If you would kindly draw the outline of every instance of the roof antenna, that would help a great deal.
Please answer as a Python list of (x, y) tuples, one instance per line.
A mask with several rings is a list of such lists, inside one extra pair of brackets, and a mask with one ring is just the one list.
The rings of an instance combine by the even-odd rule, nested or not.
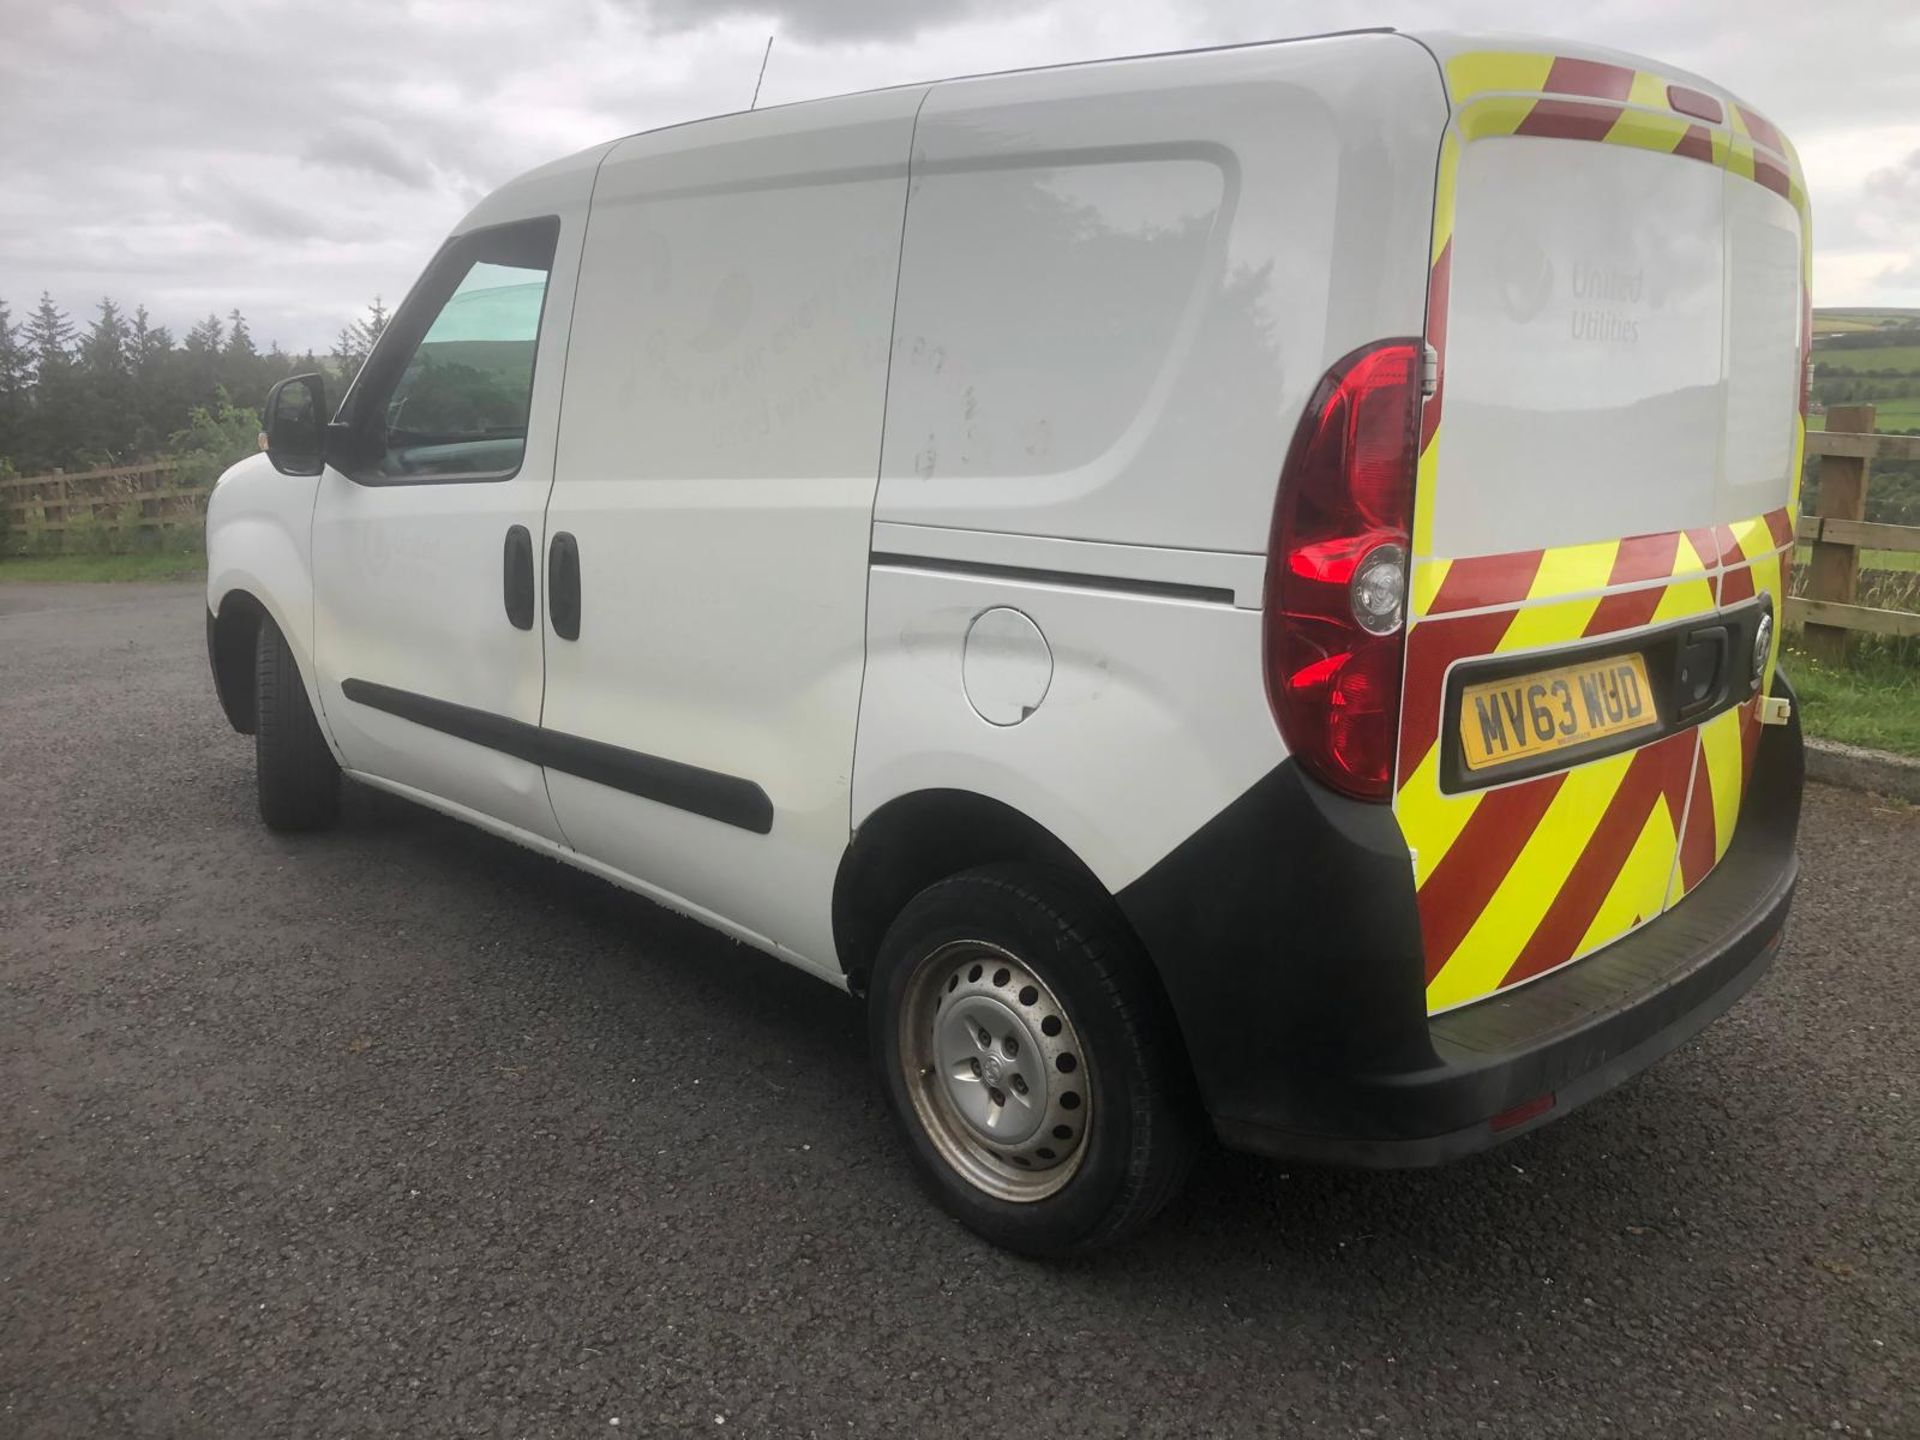
[(764, 78), (774, 36), (770, 32), (757, 79), (752, 101), (749, 107), (751, 111), (757, 108), (757, 101)]

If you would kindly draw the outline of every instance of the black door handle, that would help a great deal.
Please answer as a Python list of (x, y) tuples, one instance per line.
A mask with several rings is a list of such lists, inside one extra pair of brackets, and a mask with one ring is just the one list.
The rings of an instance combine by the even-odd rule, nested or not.
[(577, 640), (580, 634), (581, 612), (581, 585), (579, 551), (575, 536), (566, 532), (557, 532), (550, 542), (548, 570), (548, 612), (554, 632), (562, 639)]
[(513, 626), (524, 631), (533, 627), (536, 595), (531, 537), (527, 527), (516, 525), (509, 528), (505, 538), (503, 565), (504, 604), (508, 619)]

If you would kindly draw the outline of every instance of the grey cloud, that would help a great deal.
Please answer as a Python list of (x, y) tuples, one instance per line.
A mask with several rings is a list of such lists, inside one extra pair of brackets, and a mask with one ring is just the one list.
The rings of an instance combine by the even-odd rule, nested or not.
[(176, 190), (182, 200), (200, 215), (218, 220), (243, 235), (273, 242), (303, 242), (340, 238), (343, 234), (341, 219), (330, 216), (326, 202), (316, 194), (302, 204), (303, 189), (295, 188), (282, 198), (278, 188), (244, 176), (232, 177), (203, 176), (181, 181)]
[(809, 42), (896, 40), (1013, 8), (1009, 0), (656, 0), (647, 10), (662, 30), (686, 30), (721, 20), (751, 18), (765, 20), (775, 31)]
[(384, 178), (415, 188), (430, 186), (435, 180), (434, 168), (418, 155), (402, 148), (386, 125), (372, 117), (357, 117), (336, 122), (308, 142), (303, 158), (312, 163)]
[[(762, 105), (953, 74), (1308, 32), (1348, 21), (1318, 0), (541, 0), (328, 0), (168, 0), (0, 0), (0, 146), (0, 294), (15, 306), (48, 287), (67, 308), (85, 313), (104, 291), (177, 327), (238, 304), (262, 341), (320, 346), (377, 291), (394, 300), (477, 195), (535, 164), (612, 137), (744, 106), (768, 28), (778, 32)], [(1780, 124), (1808, 152), (1855, 158), (1837, 181), (1811, 166), (1817, 256), (1852, 256), (1852, 292), (1816, 295), (1820, 303), (1920, 302), (1920, 223), (1915, 223), (1912, 77), (1920, 68), (1920, 31), (1884, 23), (1884, 0), (1824, 0), (1820, 7), (1752, 0), (1737, 8), (1673, 6), (1669, 0), (1598, 0), (1590, 6), (1517, 8), (1508, 0), (1376, 0), (1366, 22), (1476, 30), (1543, 27), (1650, 54), (1727, 82)]]
[(1868, 174), (1863, 187), (1866, 195), (1874, 201), (1920, 217), (1920, 149), (1914, 149), (1896, 164), (1878, 169)]

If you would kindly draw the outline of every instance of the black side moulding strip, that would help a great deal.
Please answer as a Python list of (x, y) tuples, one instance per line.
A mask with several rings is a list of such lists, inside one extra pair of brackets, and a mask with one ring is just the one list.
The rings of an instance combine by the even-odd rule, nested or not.
[(341, 684), (346, 699), (429, 728), (533, 763), (759, 834), (771, 833), (773, 817), (771, 797), (755, 782), (637, 751), (566, 734), (486, 711), (351, 677)]

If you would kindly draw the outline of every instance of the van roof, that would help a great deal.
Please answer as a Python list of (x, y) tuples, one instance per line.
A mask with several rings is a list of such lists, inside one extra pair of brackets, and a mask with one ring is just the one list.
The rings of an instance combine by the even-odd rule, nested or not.
[(1231, 52), (1359, 36), (1401, 36), (1429, 51), (1444, 77), (1448, 58), (1472, 51), (1504, 51), (1599, 61), (1636, 69), (1655, 68), (1663, 76), (1753, 109), (1723, 86), (1691, 72), (1639, 55), (1602, 46), (1530, 34), (1498, 32), (1406, 31), (1389, 25), (1323, 31), (1300, 35), (1002, 69), (910, 81), (756, 107), (748, 111), (717, 112), (628, 133), (536, 167), (498, 186), (456, 229), (467, 229), (480, 211), (512, 196), (522, 185), (582, 167), (595, 167), (611, 147), (639, 135), (654, 134), (749, 114), (774, 113), (811, 105), (825, 105), (857, 96), (1012, 75), (1040, 73), (1204, 54)]

